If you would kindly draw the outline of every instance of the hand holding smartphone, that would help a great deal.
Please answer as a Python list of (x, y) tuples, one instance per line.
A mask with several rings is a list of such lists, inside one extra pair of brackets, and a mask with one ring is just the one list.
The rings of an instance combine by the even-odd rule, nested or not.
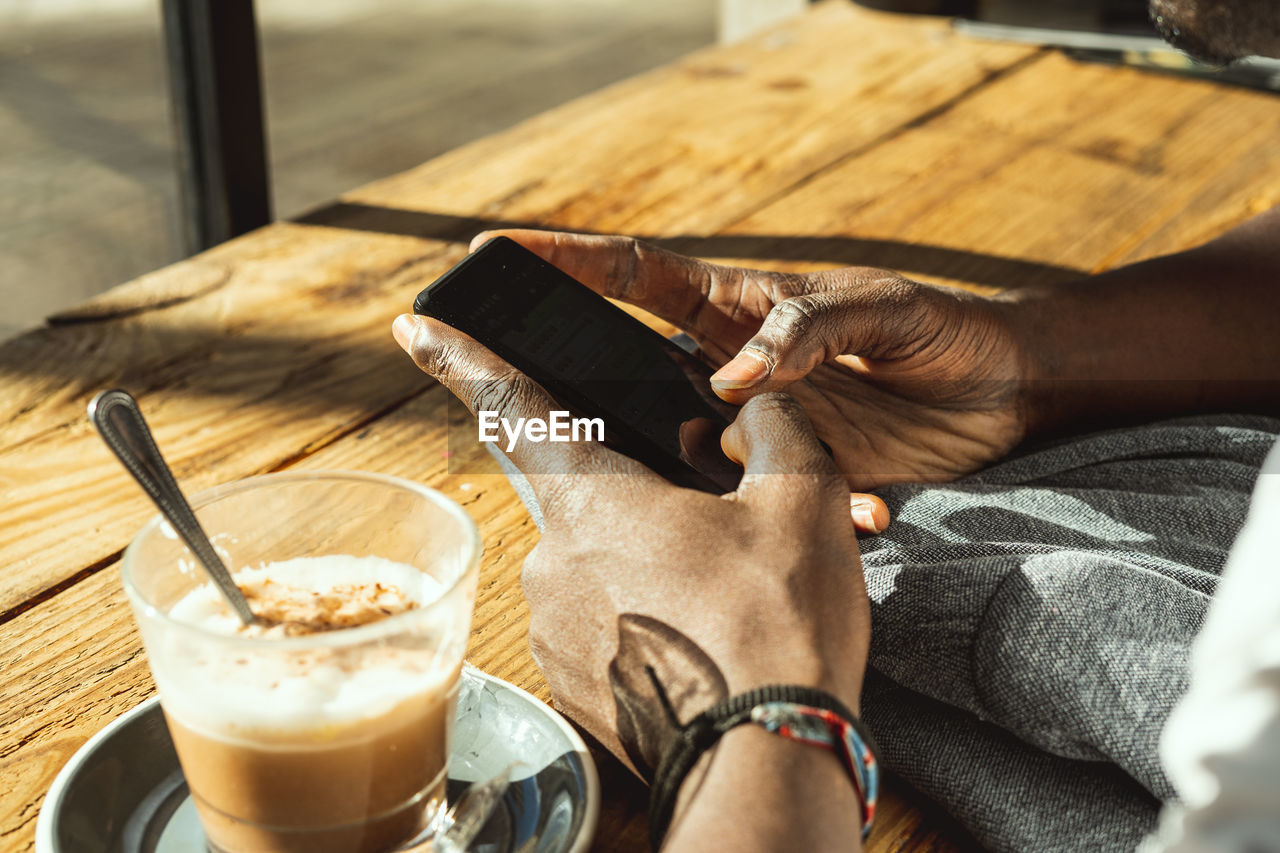
[(567, 274), (508, 238), (497, 237), (484, 244), (420, 293), (414, 303), (414, 313), (433, 317), (468, 334), (540, 384), (575, 416), (604, 420), (606, 443), (677, 483), (718, 494), (734, 490), (743, 472), (719, 450), (719, 435), (732, 419), (733, 407), (719, 400), (710, 387), (711, 368)]

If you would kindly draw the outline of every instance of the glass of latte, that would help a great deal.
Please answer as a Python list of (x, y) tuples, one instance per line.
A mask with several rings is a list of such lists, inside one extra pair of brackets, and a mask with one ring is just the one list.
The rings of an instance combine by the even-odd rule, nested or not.
[(198, 517), (259, 620), (245, 627), (168, 524), (158, 517), (146, 525), (123, 554), (123, 574), (174, 745), (211, 849), (217, 853), (383, 853), (418, 835), (443, 804), (453, 717), (474, 600), (481, 546), (477, 528), (461, 507), (436, 491), (396, 478), (351, 472), (270, 474), (210, 490), (192, 499)]

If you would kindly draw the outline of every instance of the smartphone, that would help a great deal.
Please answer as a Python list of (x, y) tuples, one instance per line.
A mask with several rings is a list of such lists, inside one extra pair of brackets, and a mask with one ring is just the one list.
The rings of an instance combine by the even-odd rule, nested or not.
[[(508, 238), (497, 237), (485, 243), (421, 292), (414, 302), (414, 313), (437, 318), (471, 336), (536, 381), (575, 417), (603, 419), (606, 443), (676, 483), (717, 493), (734, 490), (743, 472), (719, 450), (719, 435), (732, 419), (734, 408), (717, 398), (709, 385), (712, 368), (562, 271)], [(681, 427), (690, 424), (682, 441)]]

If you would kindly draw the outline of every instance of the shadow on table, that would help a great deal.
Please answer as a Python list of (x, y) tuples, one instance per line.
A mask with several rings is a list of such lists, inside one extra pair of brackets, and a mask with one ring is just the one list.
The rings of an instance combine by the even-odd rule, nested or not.
[[(46, 327), (7, 341), (0, 351), (0, 377), (37, 375), (47, 379), (74, 380), (77, 388), (126, 387), (138, 394), (153, 388), (177, 388), (306, 410), (344, 403), (365, 406), (373, 393), (370, 381), (394, 399), (405, 399), (429, 384), (393, 342), (388, 329), (373, 338), (366, 329), (330, 336), (290, 335), (286, 329), (242, 328), (234, 335), (217, 326), (168, 325), (162, 319), (122, 332), (110, 325), (114, 321), (201, 296), (220, 287), (222, 279), (165, 301), (70, 312), (49, 319), (51, 326), (75, 326), (79, 331), (70, 339), (62, 329)], [(1082, 273), (1069, 268), (949, 248), (864, 238), (767, 235), (680, 236), (645, 238), (665, 248), (695, 256), (875, 265), (919, 275), (943, 277), (998, 287), (1010, 287), (1075, 278)], [(341, 202), (321, 208), (294, 221), (303, 224), (426, 238), (465, 245), (478, 232), (492, 228), (539, 227), (538, 223), (482, 218)], [(339, 311), (364, 299), (366, 288), (380, 286), (382, 277), (355, 273), (350, 282), (309, 294), (306, 309)], [(435, 267), (422, 268), (422, 278), (400, 282), (405, 288), (425, 286)]]
[[(789, 260), (881, 267), (923, 275), (948, 278), (989, 286), (1008, 288), (1073, 279), (1086, 273), (1073, 268), (939, 246), (870, 238), (787, 235), (729, 235), (653, 237), (640, 236), (651, 244), (687, 255), (743, 259)], [(465, 243), (482, 230), (504, 228), (548, 228), (538, 223), (465, 216), (339, 201), (293, 220), (299, 223)], [(583, 233), (594, 233), (577, 229), (567, 229)]]

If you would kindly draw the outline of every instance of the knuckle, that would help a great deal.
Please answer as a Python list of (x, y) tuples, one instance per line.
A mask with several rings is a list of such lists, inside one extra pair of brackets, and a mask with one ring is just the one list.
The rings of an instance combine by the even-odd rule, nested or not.
[(620, 295), (624, 294), (639, 295), (635, 293), (635, 284), (639, 279), (646, 262), (646, 246), (640, 241), (632, 237), (624, 237), (622, 242), (625, 248), (626, 266), (624, 277), (617, 282), (616, 289)]
[(827, 480), (834, 484), (844, 483), (834, 462), (822, 448), (807, 413), (796, 399), (784, 393), (770, 392), (754, 397), (743, 407), (742, 414), (748, 421), (750, 430), (764, 440), (758, 450), (767, 457), (762, 463), (764, 469), (782, 473), (821, 479), (820, 489), (826, 491)]
[(573, 539), (549, 527), (542, 535), (541, 539), (526, 556), (522, 565), (521, 582), (526, 588), (526, 594), (532, 593), (532, 597), (540, 598), (544, 592), (550, 598), (563, 592), (566, 578), (574, 576), (571, 567), (578, 564), (581, 555), (573, 548)]
[(950, 300), (949, 296), (933, 289), (905, 279), (898, 278), (885, 284), (883, 301), (888, 310), (883, 312), (880, 333), (884, 340), (901, 342), (898, 348), (886, 353), (891, 357), (900, 357), (920, 348), (929, 330), (937, 328), (932, 319), (939, 315), (940, 300)]
[(551, 657), (551, 647), (546, 638), (545, 629), (541, 620), (535, 617), (530, 620), (528, 639), (530, 652), (539, 668), (545, 669)]
[(468, 353), (462, 346), (446, 337), (434, 335), (431, 331), (419, 327), (411, 346), (411, 356), (420, 369), (445, 383), (456, 382), (468, 372)]
[(629, 294), (642, 266), (644, 249), (642, 244), (632, 236), (612, 236), (605, 239), (604, 245), (608, 247), (608, 256), (612, 262), (605, 278), (606, 283), (605, 295), (616, 299)]
[(776, 419), (781, 418), (798, 423), (802, 420), (807, 423), (807, 419), (800, 405), (791, 395), (776, 391), (772, 391), (755, 396), (745, 404), (742, 411), (750, 417)]
[(834, 271), (821, 271), (814, 273), (804, 273), (778, 272), (769, 274), (776, 292), (788, 298), (794, 298), (831, 289), (838, 282), (833, 276)]
[(858, 283), (859, 287), (870, 294), (878, 304), (886, 307), (908, 312), (917, 310), (929, 300), (931, 288), (888, 270), (868, 269)]
[(772, 307), (766, 324), (772, 328), (783, 345), (807, 339), (817, 325), (822, 312), (821, 301), (814, 295), (807, 294), (787, 299)]
[(536, 597), (538, 584), (541, 572), (538, 556), (538, 548), (536, 544), (533, 549), (527, 554), (522, 564), (521, 573), (521, 584), (527, 598)]
[(508, 412), (517, 408), (529, 398), (529, 380), (517, 371), (513, 369), (498, 374), (477, 379), (474, 383), (472, 398), (473, 411), (483, 411)]
[(627, 253), (629, 257), (629, 266), (632, 271), (638, 270), (644, 262), (646, 253), (646, 247), (644, 243), (633, 237), (624, 237), (622, 240), (623, 246), (627, 249)]
[(410, 355), (417, 366), (435, 377), (444, 372), (451, 362), (442, 351), (446, 348), (429, 340), (420, 324), (415, 330), (409, 349)]
[(896, 275), (889, 275), (875, 282), (880, 300), (906, 314), (914, 314), (926, 309), (933, 294), (931, 290), (915, 282)]

